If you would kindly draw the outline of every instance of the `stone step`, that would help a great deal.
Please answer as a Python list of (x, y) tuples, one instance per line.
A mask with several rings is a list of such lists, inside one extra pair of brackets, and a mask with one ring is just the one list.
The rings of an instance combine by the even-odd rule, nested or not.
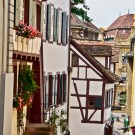
[(53, 135), (53, 133), (49, 132), (42, 131), (34, 132), (27, 131), (28, 134), (31, 135)]
[(30, 135), (54, 135), (55, 127), (55, 125), (41, 124), (30, 124), (26, 126), (26, 132)]

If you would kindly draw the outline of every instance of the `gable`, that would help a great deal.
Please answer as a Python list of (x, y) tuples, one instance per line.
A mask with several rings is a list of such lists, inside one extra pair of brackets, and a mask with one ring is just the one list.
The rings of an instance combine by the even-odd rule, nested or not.
[[(82, 54), (72, 46), (71, 47), (71, 56), (75, 56), (74, 55), (79, 59), (77, 60), (78, 62), (77, 66), (71, 65), (74, 67), (73, 70), (74, 71), (77, 73), (75, 73), (73, 72), (73, 75), (78, 74), (78, 77), (84, 79), (86, 78), (91, 79), (102, 79), (103, 75), (103, 74), (96, 69)], [(77, 68), (78, 69), (79, 67), (79, 74), (78, 72)], [(73, 63), (73, 59), (72, 58), (72, 62), (71, 64)], [(75, 71), (74, 69), (75, 67)]]
[(70, 51), (76, 55), (81, 59), (84, 60), (87, 66), (91, 67), (91, 69), (93, 69), (96, 73), (97, 71), (97, 74), (103, 78), (107, 79), (105, 80), (111, 83), (113, 83), (117, 81), (120, 81), (120, 78), (109, 70), (110, 69), (107, 69), (99, 62), (93, 57), (88, 54), (72, 39), (71, 40)]

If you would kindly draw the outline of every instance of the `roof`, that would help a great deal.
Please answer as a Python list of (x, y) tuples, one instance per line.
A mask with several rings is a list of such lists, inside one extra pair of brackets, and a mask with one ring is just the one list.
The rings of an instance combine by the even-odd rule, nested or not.
[(82, 27), (86, 27), (86, 26), (75, 14), (71, 14), (71, 25), (79, 26)]
[(132, 25), (133, 27), (134, 19), (134, 14), (128, 14), (121, 16), (116, 19), (107, 29), (107, 32), (109, 30), (121, 28), (131, 28)]
[(114, 44), (107, 42), (95, 41), (81, 40), (75, 40), (74, 38), (74, 41), (86, 51), (89, 55), (94, 56), (112, 56), (112, 45)]
[(120, 79), (117, 75), (113, 73), (108, 69), (107, 69), (99, 62), (93, 57), (90, 55), (77, 44), (77, 42), (75, 42), (72, 38), (71, 40), (71, 44), (85, 57), (97, 70), (98, 68), (98, 71), (102, 73), (109, 81), (113, 83), (120, 80)]
[(92, 31), (96, 32), (100, 32), (100, 30), (91, 22), (84, 22), (79, 19), (75, 14), (71, 14), (71, 26), (83, 27), (87, 28)]

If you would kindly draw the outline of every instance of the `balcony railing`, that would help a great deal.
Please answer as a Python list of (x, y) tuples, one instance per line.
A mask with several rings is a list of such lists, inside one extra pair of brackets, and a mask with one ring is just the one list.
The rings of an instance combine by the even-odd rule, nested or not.
[(25, 38), (16, 34), (16, 30), (13, 30), (13, 42), (14, 48), (13, 46), (14, 51), (17, 51), (26, 53), (35, 54), (39, 54), (40, 52), (41, 42), (41, 38), (37, 37), (36, 37), (32, 39)]

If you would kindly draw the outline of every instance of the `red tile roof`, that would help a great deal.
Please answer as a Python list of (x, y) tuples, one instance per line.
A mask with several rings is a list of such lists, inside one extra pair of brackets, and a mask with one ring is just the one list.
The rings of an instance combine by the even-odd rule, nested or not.
[(133, 27), (134, 19), (134, 14), (128, 14), (121, 16), (116, 19), (107, 29), (107, 32), (109, 30), (121, 28), (131, 28), (132, 25)]
[(90, 29), (91, 31), (100, 32), (100, 30), (93, 24), (91, 23), (93, 22), (84, 22), (79, 19), (75, 14), (71, 14), (71, 26), (85, 27), (86, 28)]

